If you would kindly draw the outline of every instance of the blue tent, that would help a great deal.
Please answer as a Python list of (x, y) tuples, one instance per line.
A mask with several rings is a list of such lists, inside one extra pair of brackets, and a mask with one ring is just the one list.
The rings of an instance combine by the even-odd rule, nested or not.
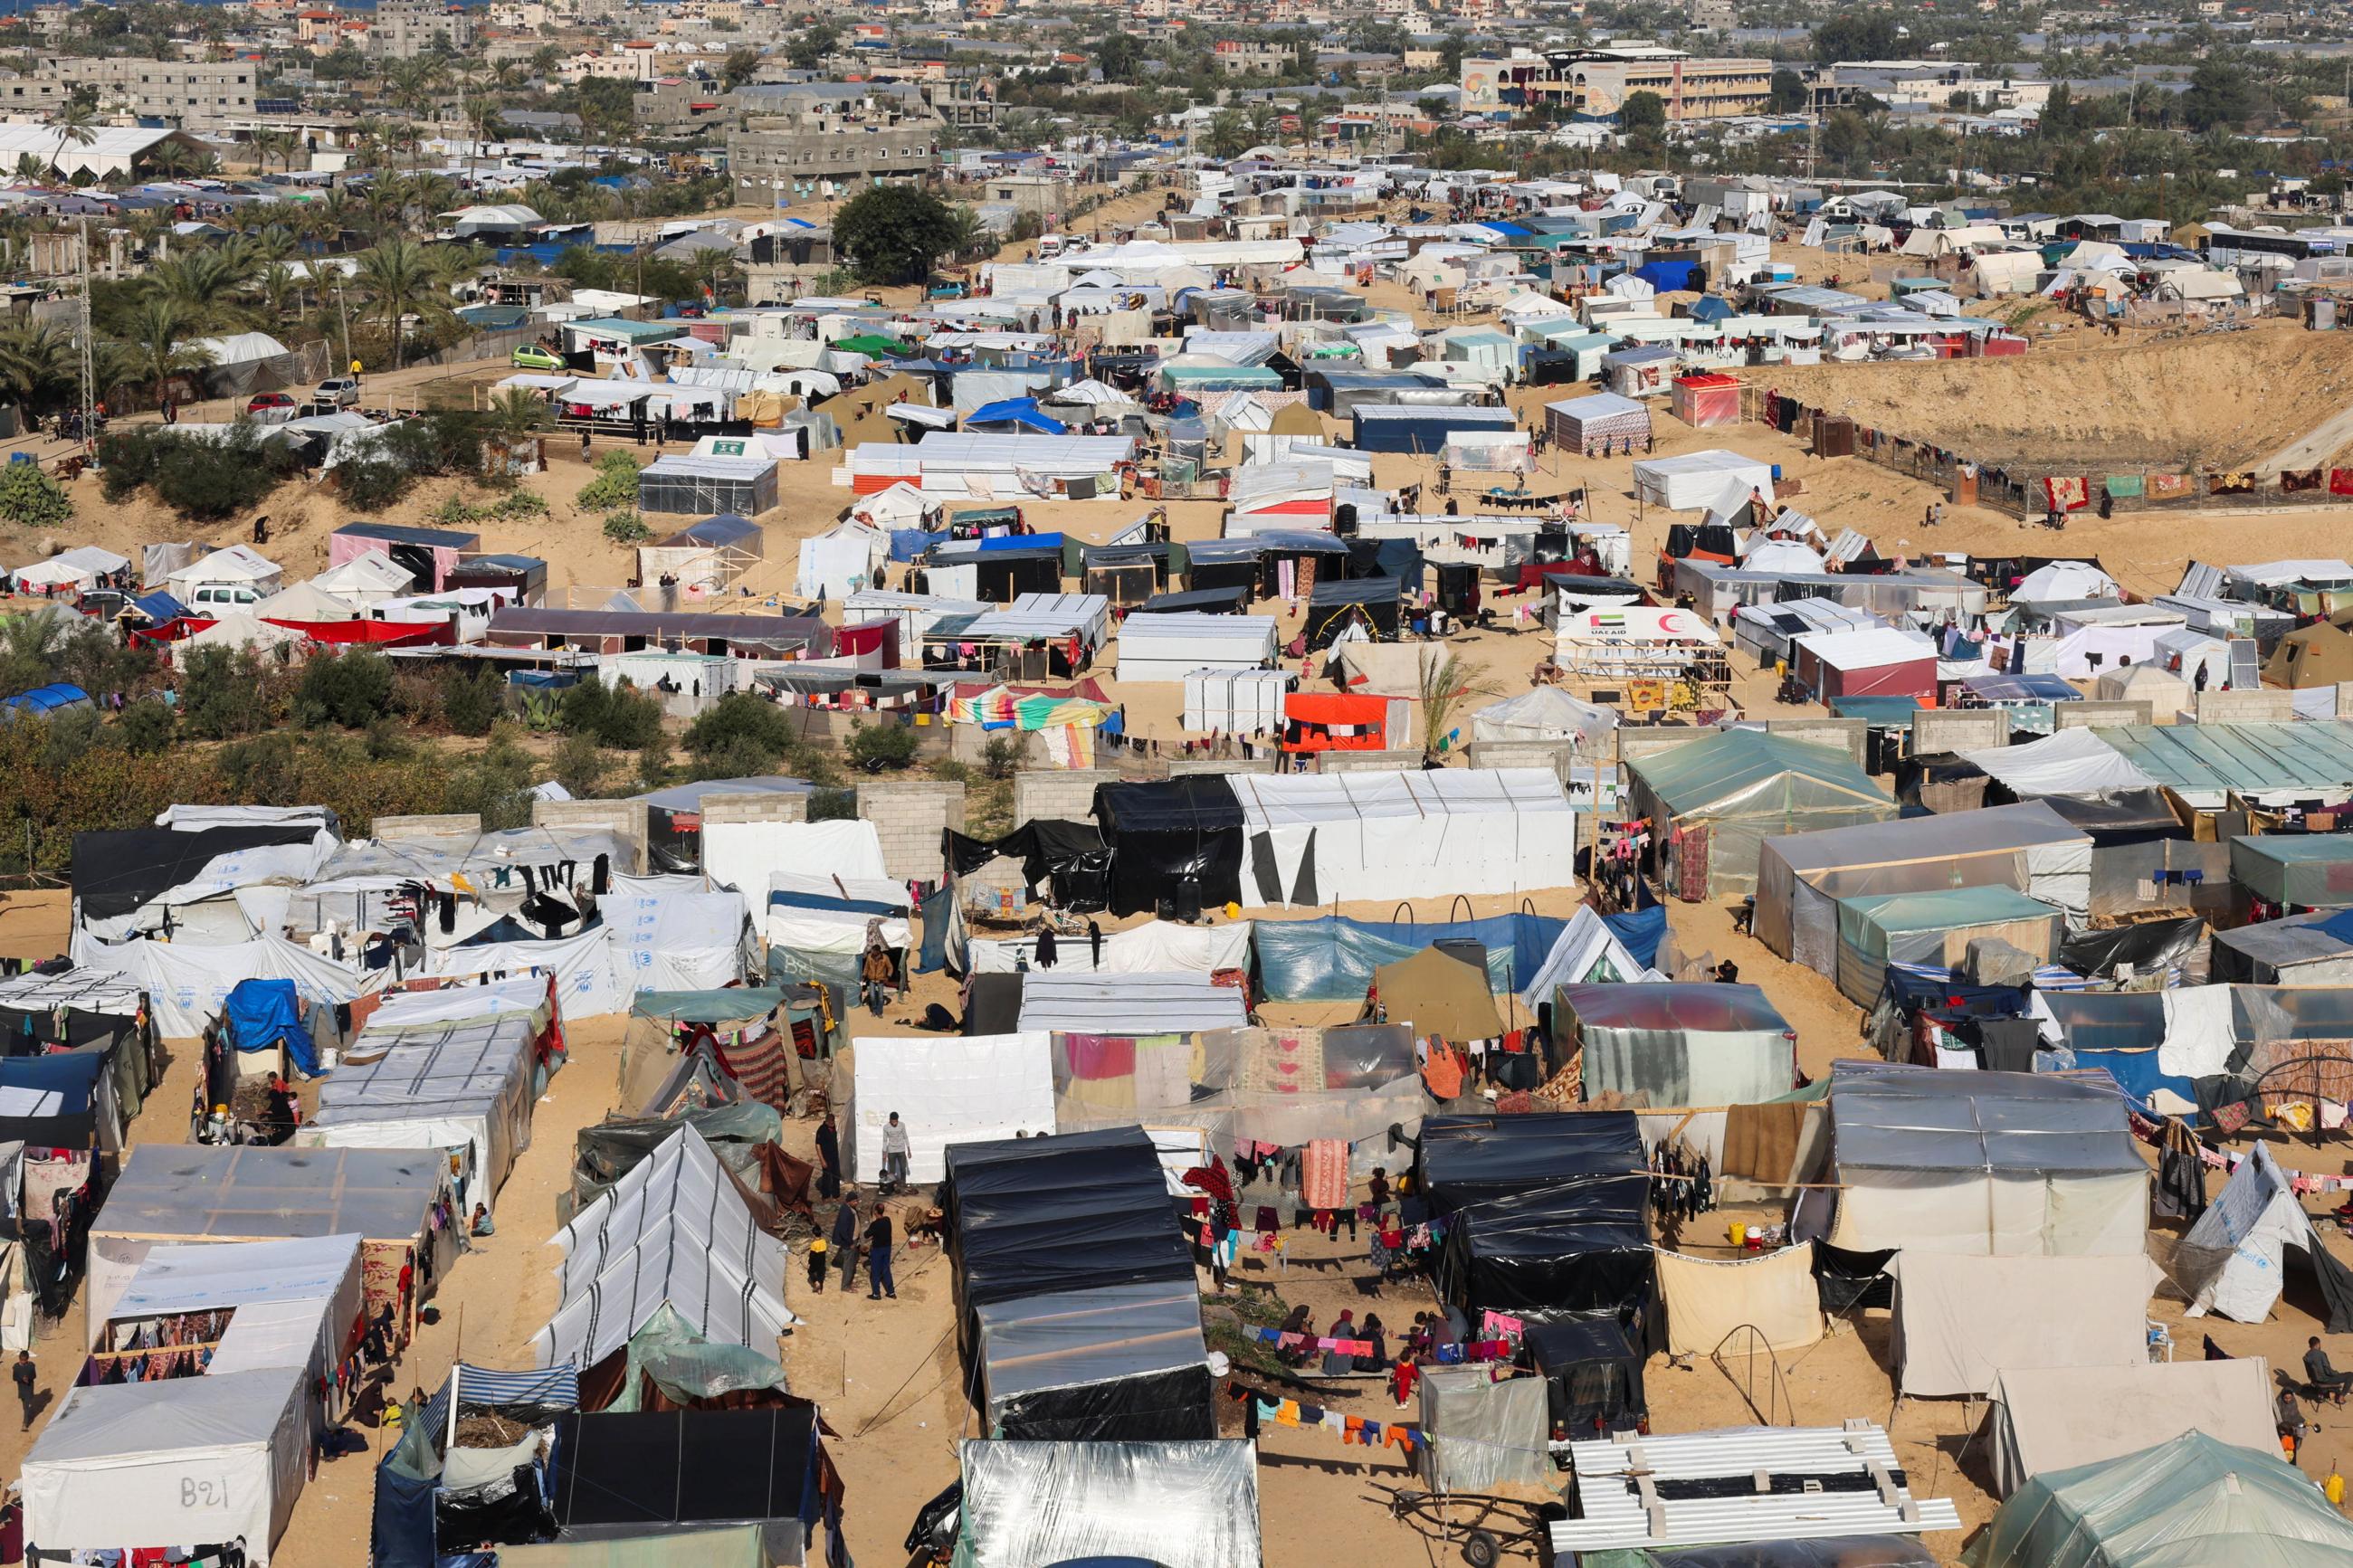
[(301, 1021), (295, 982), (289, 980), (247, 979), (233, 988), (225, 1000), (224, 1010), (230, 1040), (240, 1053), (265, 1050), (283, 1044), (297, 1069), (307, 1076), (320, 1070), (311, 1038)]
[(962, 422), (963, 428), (968, 432), (989, 430), (1000, 427), (1054, 435), (1066, 434), (1068, 427), (1061, 422), (1043, 414), (1035, 396), (998, 400), (984, 405), (965, 416)]
[(12, 1110), (0, 1111), (0, 1140), (44, 1146), (82, 1149), (92, 1148), (96, 1129), (97, 1081), (109, 1054), (100, 1049), (0, 1059), (0, 1089)]
[(1603, 917), (1604, 922), (1635, 961), (1648, 967), (1655, 965), (1658, 952), (1667, 929), (1666, 909), (1662, 903), (1642, 910)]
[(69, 683), (53, 683), (0, 700), (0, 714), (11, 719), (25, 716), (42, 717), (68, 708), (90, 706), (91, 699), (80, 688)]
[(1704, 296), (1690, 304), (1687, 313), (1690, 320), (1704, 322), (1713, 322), (1726, 319), (1737, 313), (1733, 304), (1727, 300), (1715, 296)]
[(134, 609), (153, 624), (164, 625), (184, 617), (188, 614), (185, 608), (170, 592), (155, 590), (130, 600), (130, 608)]

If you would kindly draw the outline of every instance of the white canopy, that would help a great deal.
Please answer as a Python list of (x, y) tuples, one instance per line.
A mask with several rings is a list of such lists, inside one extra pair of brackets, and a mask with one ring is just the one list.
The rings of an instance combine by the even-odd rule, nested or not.
[(2085, 795), (2112, 790), (2152, 787), (2154, 780), (2100, 738), (2096, 731), (2081, 729), (2063, 730), (2043, 740), (1963, 753), (1963, 759), (1980, 769), (2021, 797)]
[(704, 823), (702, 859), (715, 884), (734, 887), (754, 921), (765, 921), (768, 894), (774, 877), (782, 872), (881, 879), (889, 878), (875, 825), (863, 819), (810, 823)]
[(761, 1229), (734, 1182), (698, 1131), (685, 1125), (551, 1238), (565, 1254), (558, 1271), (560, 1301), (554, 1316), (531, 1341), (535, 1365), (592, 1368), (617, 1351), (665, 1304), (707, 1339), (775, 1356), (779, 1331), (799, 1321), (784, 1302), (785, 1245)]
[(1733, 484), (1758, 492), (1768, 504), (1774, 498), (1772, 464), (1725, 450), (1713, 449), (1682, 455), (1640, 459), (1632, 465), (1638, 497), (1645, 502), (1680, 510), (1701, 509), (1712, 503)]
[(1575, 880), (1568, 802), (1557, 775), (1545, 769), (1449, 770), (1303, 775), (1234, 775), (1232, 782), (1250, 845), (1249, 872), (1258, 902), (1314, 905), (1332, 901), (1509, 892), (1571, 886)]
[(1472, 715), (1473, 741), (1573, 741), (1588, 747), (1598, 744), (1619, 725), (1617, 711), (1583, 701), (1556, 687), (1543, 686), (1492, 704)]
[(1904, 1249), (1889, 1265), (1897, 1280), (1894, 1306), (1894, 1349), (1899, 1393), (1908, 1396), (1983, 1395), (2005, 1370), (2028, 1366), (2120, 1368), (2147, 1364), (2147, 1304), (2164, 1274), (2143, 1254), (2094, 1257), (1968, 1257)]

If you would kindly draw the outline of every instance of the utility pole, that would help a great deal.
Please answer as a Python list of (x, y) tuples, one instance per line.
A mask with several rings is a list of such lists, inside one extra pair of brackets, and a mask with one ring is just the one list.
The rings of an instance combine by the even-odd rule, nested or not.
[(95, 454), (95, 380), (91, 301), (92, 292), (88, 218), (85, 215), (78, 220), (80, 288), (79, 314), (79, 367), (82, 396), (81, 419), (85, 454)]
[[(348, 314), (342, 271), (338, 269), (336, 285), (339, 316), (342, 327), (344, 363), (347, 368), (353, 361), (350, 338)], [(346, 369), (343, 374), (349, 374)]]

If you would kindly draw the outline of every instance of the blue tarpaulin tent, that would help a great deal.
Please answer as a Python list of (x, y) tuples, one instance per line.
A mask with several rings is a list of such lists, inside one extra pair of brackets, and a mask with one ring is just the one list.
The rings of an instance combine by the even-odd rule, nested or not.
[(989, 403), (965, 416), (962, 424), (965, 431), (1014, 433), (1028, 431), (1054, 435), (1066, 434), (1068, 427), (1061, 422), (1043, 414), (1035, 397), (1019, 397)]
[(90, 705), (91, 700), (80, 688), (69, 683), (53, 683), (0, 700), (0, 715), (8, 718), (46, 716), (63, 709)]
[(320, 1069), (311, 1038), (301, 1021), (295, 981), (283, 979), (248, 979), (237, 984), (223, 1005), (230, 1039), (240, 1053), (271, 1049), (283, 1043), (296, 1068), (307, 1076)]
[(1362, 1001), (1377, 967), (1412, 956), (1443, 939), (1482, 942), (1492, 990), (1515, 993), (1520, 978), (1535, 974), (1567, 923), (1560, 919), (1517, 913), (1478, 920), (1450, 921), (1375, 922), (1334, 916), (1297, 921), (1261, 921), (1254, 927), (1253, 941), (1268, 997), (1284, 1001)]

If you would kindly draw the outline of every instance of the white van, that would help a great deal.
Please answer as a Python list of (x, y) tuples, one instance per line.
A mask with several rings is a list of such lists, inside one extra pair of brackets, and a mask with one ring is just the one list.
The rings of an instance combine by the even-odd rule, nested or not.
[(1071, 241), (1060, 235), (1047, 235), (1039, 237), (1037, 243), (1037, 258), (1040, 260), (1051, 259), (1061, 256), (1070, 247)]
[(261, 597), (251, 586), (241, 584), (206, 584), (198, 587), (184, 602), (186, 607), (195, 613), (237, 608), (258, 603)]

